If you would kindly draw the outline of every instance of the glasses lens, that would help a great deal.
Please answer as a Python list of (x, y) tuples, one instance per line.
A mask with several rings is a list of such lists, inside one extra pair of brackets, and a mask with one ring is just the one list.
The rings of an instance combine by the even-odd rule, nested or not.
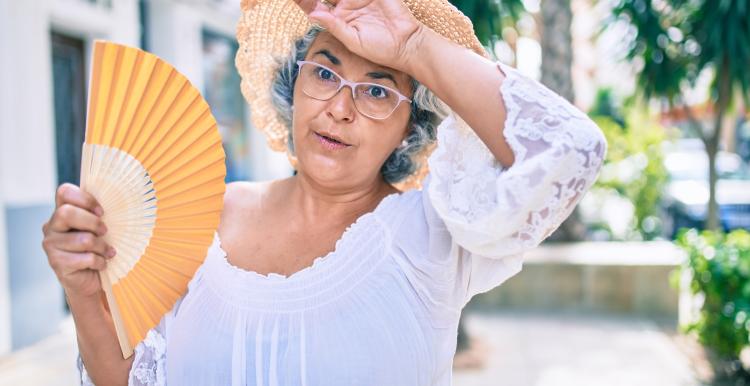
[[(359, 83), (353, 91), (354, 103), (360, 113), (374, 119), (385, 119), (395, 110), (399, 102), (399, 96), (395, 91), (384, 86), (373, 83)], [(328, 100), (336, 94), (342, 82), (338, 75), (328, 68), (309, 62), (301, 64), (299, 78), (303, 92), (310, 97), (321, 100)]]
[(304, 93), (313, 98), (324, 100), (331, 98), (337, 91), (340, 83), (340, 79), (337, 75), (327, 68), (310, 63), (304, 63), (300, 69), (300, 78)]
[(376, 119), (383, 119), (389, 116), (397, 106), (399, 101), (398, 95), (392, 90), (383, 86), (375, 84), (364, 83), (357, 85), (354, 100), (356, 106), (361, 113)]

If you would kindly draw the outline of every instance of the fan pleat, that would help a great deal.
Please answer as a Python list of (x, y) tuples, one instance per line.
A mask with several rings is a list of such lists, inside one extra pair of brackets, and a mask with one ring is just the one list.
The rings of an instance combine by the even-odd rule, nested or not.
[(136, 138), (142, 130), (142, 125), (146, 118), (154, 100), (158, 95), (153, 91), (155, 79), (159, 77), (159, 71), (164, 71), (164, 66), (152, 55), (143, 55), (142, 63), (138, 70), (139, 74), (136, 80), (133, 93), (140, 96), (134, 100), (130, 122), (127, 128), (127, 132), (123, 134), (122, 142), (120, 142), (118, 147), (129, 154)]
[(87, 123), (81, 166), (81, 188), (95, 196), (104, 209), (103, 220), (110, 231), (103, 238), (118, 251), (100, 274), (124, 357), (132, 355), (133, 349), (187, 290), (187, 285), (205, 258), (208, 247), (212, 244), (222, 211), (226, 172), (225, 157), (217, 125), (208, 105), (194, 86), (170, 65), (153, 55), (140, 50), (111, 43), (96, 42), (94, 49)]
[(166, 247), (162, 246), (160, 242), (153, 242), (149, 247), (149, 253), (155, 254), (153, 256), (158, 256), (162, 255), (167, 256), (172, 256), (177, 259), (182, 259), (180, 260), (195, 262), (199, 264), (204, 260), (202, 256), (197, 257), (191, 253), (185, 253), (185, 251), (180, 251), (170, 248), (168, 244)]
[(133, 291), (130, 287), (129, 282), (122, 281), (112, 285), (112, 291), (118, 304), (123, 311), (127, 310), (127, 312), (122, 312), (121, 316), (126, 329), (130, 344), (134, 347), (133, 340), (139, 341), (142, 340), (145, 334), (143, 331), (148, 331), (147, 329), (150, 323), (147, 319), (147, 315), (138, 301), (139, 295), (138, 291)]
[(184, 168), (176, 170), (174, 173), (168, 175), (158, 183), (160, 191), (167, 191), (171, 189), (180, 189), (184, 187), (186, 180), (193, 184), (198, 185), (222, 176), (222, 172), (225, 168), (224, 160), (218, 157), (213, 163), (204, 165), (198, 165), (194, 168)]
[[(168, 137), (170, 132), (174, 133), (173, 127), (180, 127), (179, 134), (182, 134), (183, 128), (185, 128), (184, 121), (180, 121), (180, 117), (188, 117), (192, 114), (188, 111), (191, 106), (191, 101), (200, 95), (197, 90), (193, 89), (186, 79), (174, 96), (170, 94), (172, 99), (170, 104), (164, 106), (165, 110), (162, 114), (149, 139), (135, 156), (146, 166), (148, 159), (154, 151), (166, 146), (165, 141)], [(152, 138), (158, 138), (158, 140), (150, 140)], [(183, 125), (178, 124), (183, 123)]]
[(173, 125), (177, 127), (182, 127), (186, 129), (182, 130), (168, 130), (163, 136), (159, 142), (142, 157), (142, 164), (148, 167), (156, 160), (169, 157), (170, 150), (186, 135), (193, 131), (195, 125), (210, 123), (210, 118), (201, 123), (200, 117), (210, 116), (210, 111), (203, 101), (201, 96), (194, 89), (192, 95), (193, 100), (187, 105), (187, 109), (179, 116), (177, 121)]
[(177, 72), (171, 69), (166, 80), (164, 87), (160, 90), (160, 94), (143, 125), (141, 133), (133, 147), (133, 156), (137, 159), (142, 160), (141, 154), (144, 150), (153, 146), (149, 142), (160, 139), (154, 135), (158, 130), (163, 121), (168, 109), (173, 106), (177, 94), (187, 83), (186, 79), (176, 76)]
[(221, 144), (221, 138), (218, 133), (209, 131), (206, 135), (202, 136), (176, 158), (172, 161), (164, 164), (162, 168), (156, 168), (152, 173), (152, 177), (155, 182), (164, 178), (179, 169), (186, 167), (186, 165), (192, 165), (189, 167), (199, 167), (202, 165), (210, 164), (220, 158), (224, 150), (217, 150), (216, 146)]
[(154, 128), (147, 123), (153, 120), (158, 103), (164, 98), (164, 90), (173, 73), (170, 67), (162, 62), (157, 62), (151, 76), (151, 78), (143, 94), (141, 103), (142, 107), (138, 109), (133, 122), (133, 136), (128, 138), (122, 150), (132, 155), (137, 159), (136, 153), (138, 148), (142, 145), (150, 134), (149, 130)]
[(199, 266), (199, 262), (183, 259), (167, 254), (163, 254), (151, 249), (148, 262), (155, 265), (159, 270), (164, 270), (167, 274), (174, 273), (182, 276), (185, 282), (189, 281), (192, 278)]

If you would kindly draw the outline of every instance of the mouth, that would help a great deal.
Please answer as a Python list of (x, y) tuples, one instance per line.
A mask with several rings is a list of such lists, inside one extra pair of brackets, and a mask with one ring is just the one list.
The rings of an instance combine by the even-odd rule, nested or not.
[(339, 138), (328, 133), (323, 132), (319, 133), (317, 132), (313, 132), (316, 137), (322, 145), (326, 148), (330, 150), (335, 150), (342, 149), (352, 146), (344, 142)]

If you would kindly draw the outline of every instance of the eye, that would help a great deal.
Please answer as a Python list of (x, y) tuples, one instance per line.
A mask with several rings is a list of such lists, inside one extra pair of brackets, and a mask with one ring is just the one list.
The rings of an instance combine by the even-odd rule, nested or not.
[(325, 80), (334, 80), (335, 76), (332, 71), (322, 67), (318, 67), (316, 70), (316, 74), (320, 79)]
[(376, 99), (384, 99), (389, 97), (389, 91), (383, 87), (371, 85), (365, 90), (365, 94), (372, 97)]

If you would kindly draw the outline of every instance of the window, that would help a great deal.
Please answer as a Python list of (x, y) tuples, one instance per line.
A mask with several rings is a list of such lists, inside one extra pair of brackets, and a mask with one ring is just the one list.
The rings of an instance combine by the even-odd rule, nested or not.
[(203, 49), (204, 95), (217, 121), (224, 143), (223, 143), (226, 154), (227, 172), (226, 182), (250, 179), (250, 160), (246, 112), (246, 104), (240, 90), (240, 77), (234, 65), (234, 59), (239, 46), (235, 40), (209, 31), (203, 31)]
[(55, 132), (56, 140), (56, 155), (58, 184), (69, 182), (78, 185), (80, 176), (81, 149), (84, 139), (86, 106), (84, 44), (82, 40), (52, 32), (51, 38), (52, 44), (52, 58)]

